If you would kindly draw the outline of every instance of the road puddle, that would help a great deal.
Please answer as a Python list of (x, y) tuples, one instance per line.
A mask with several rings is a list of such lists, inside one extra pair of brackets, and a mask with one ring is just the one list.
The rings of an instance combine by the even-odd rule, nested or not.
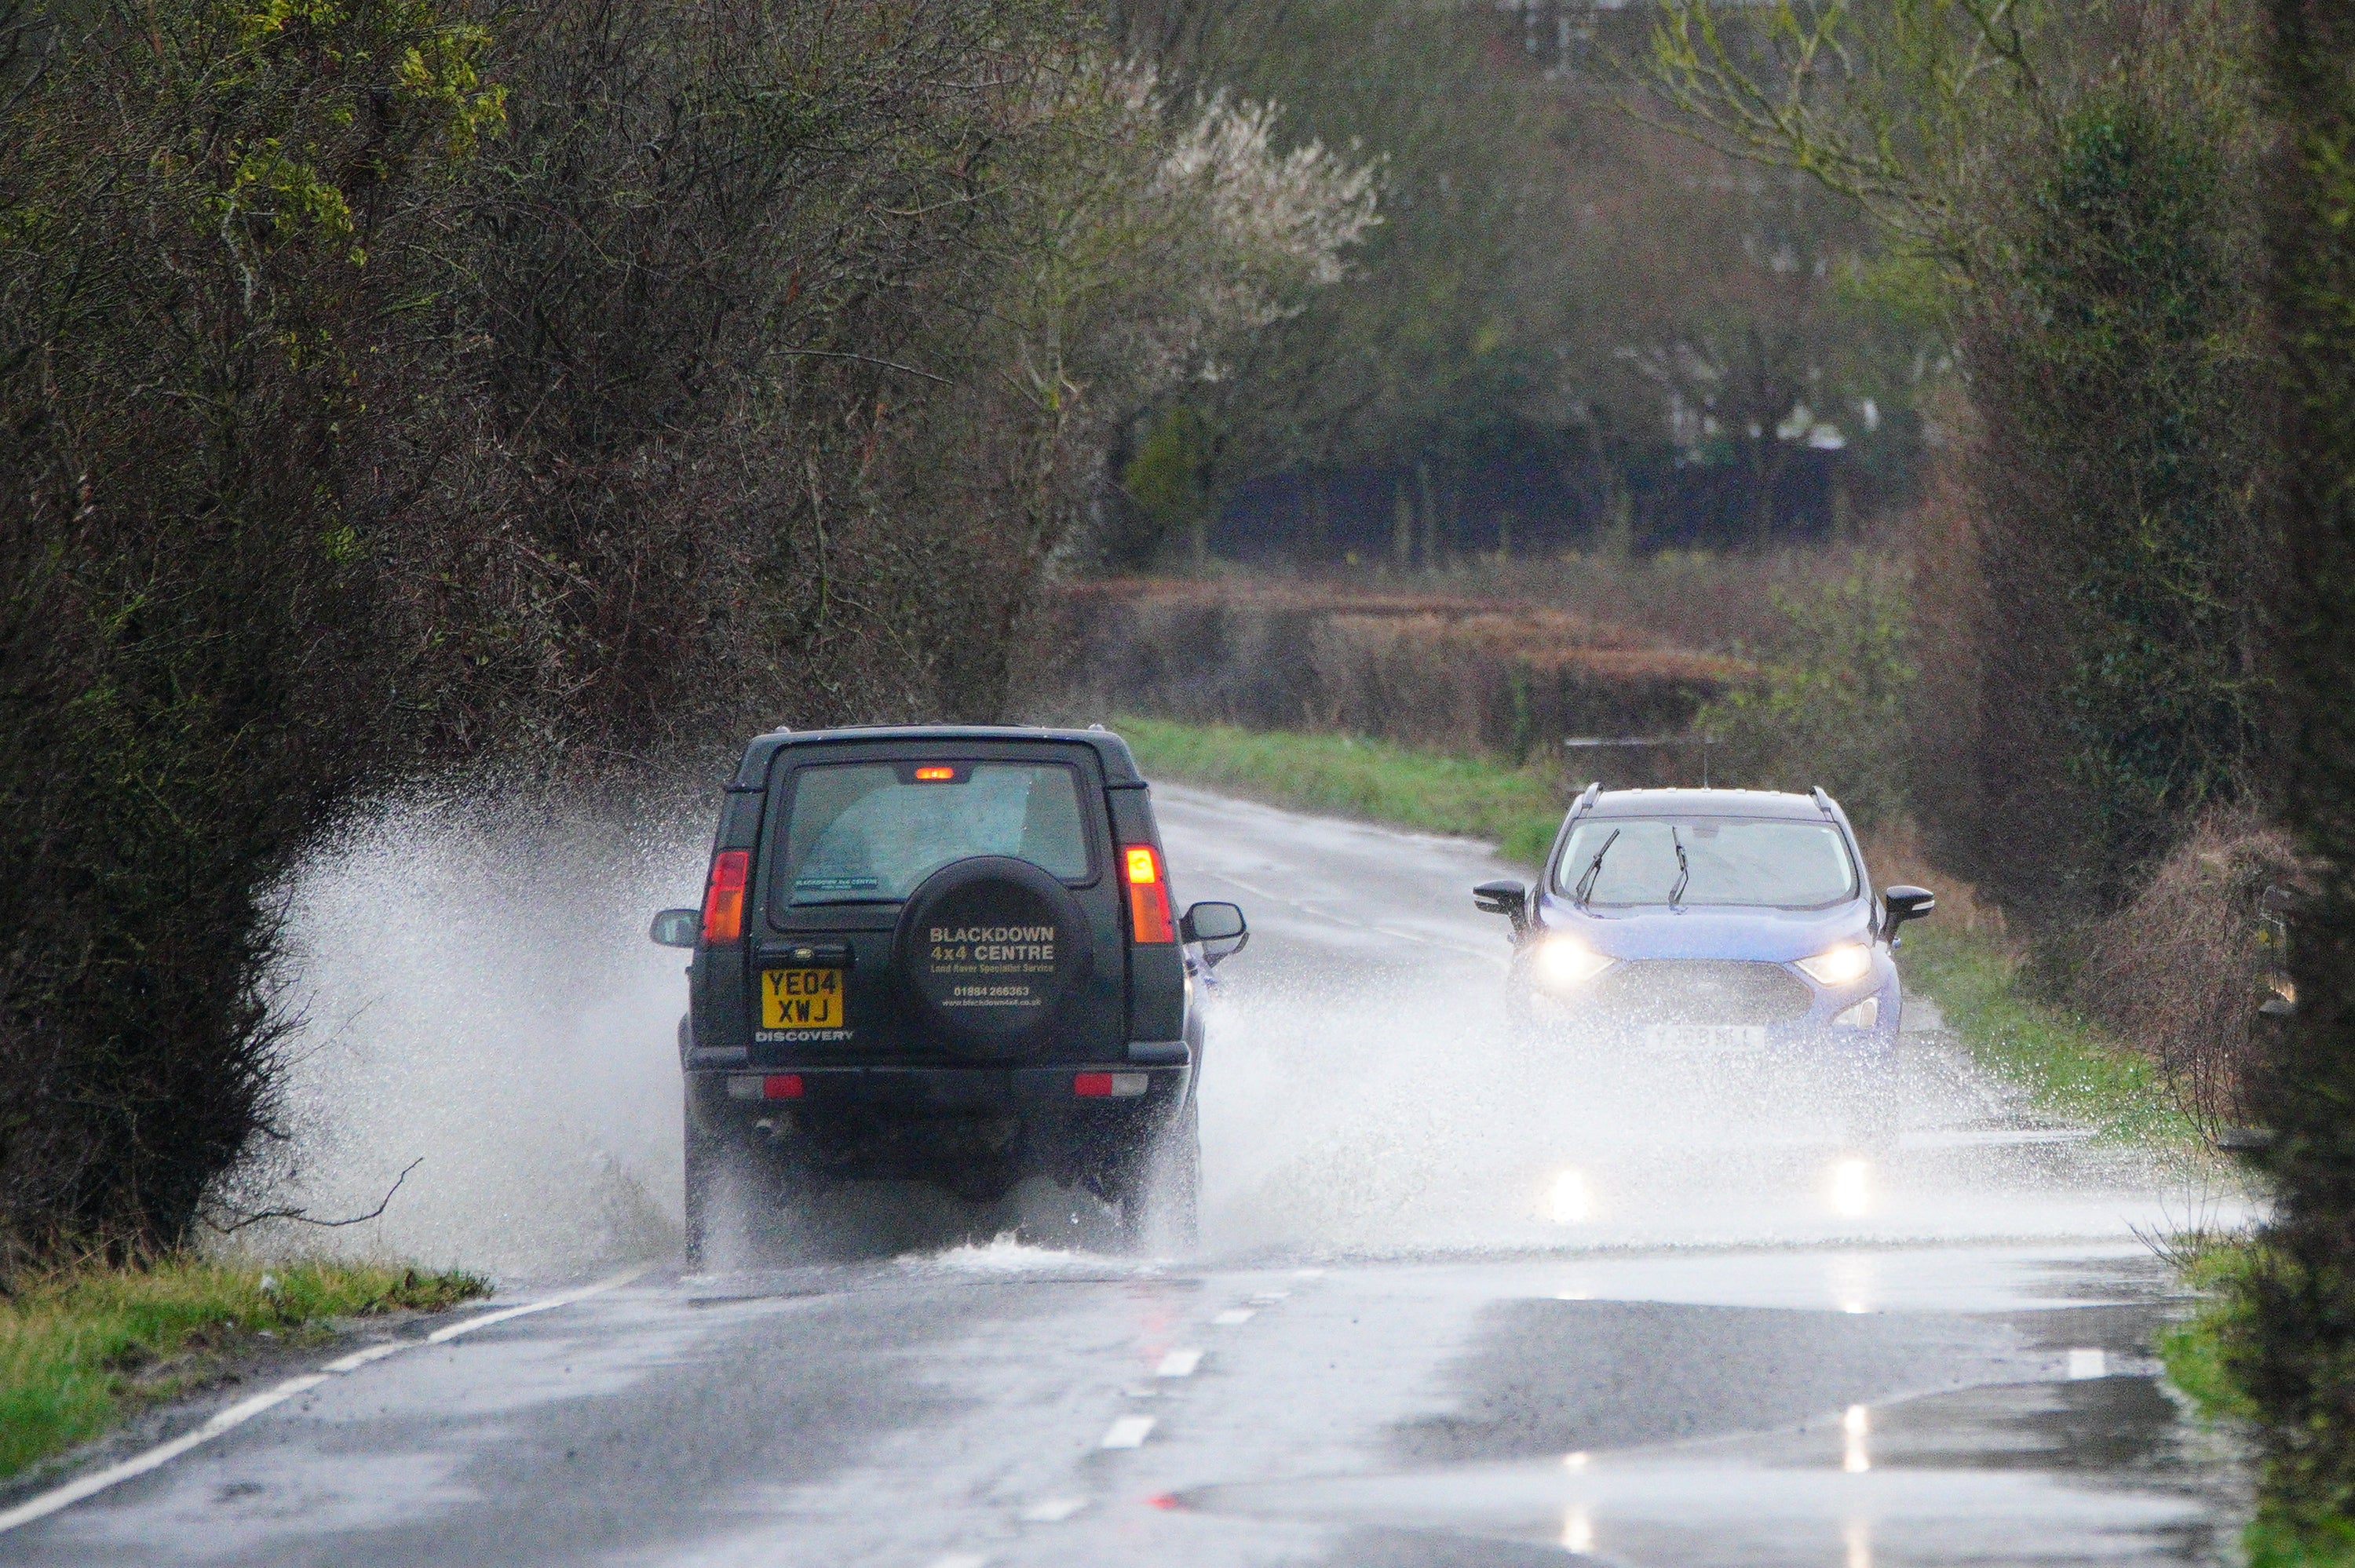
[(1847, 1408), (1796, 1428), (1667, 1446), (1198, 1489), (1175, 1495), (1178, 1509), (1383, 1532), (1433, 1532), (1539, 1544), (1643, 1568), (1757, 1568), (2002, 1563), (2185, 1563), (2224, 1561), (2237, 1521), (2220, 1507), (2214, 1457), (2152, 1381), (2137, 1376), (2003, 1384)]

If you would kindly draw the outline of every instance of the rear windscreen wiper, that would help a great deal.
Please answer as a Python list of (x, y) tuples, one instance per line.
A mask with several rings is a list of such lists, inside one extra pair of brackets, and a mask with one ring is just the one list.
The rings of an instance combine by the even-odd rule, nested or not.
[(1668, 904), (1671, 908), (1677, 907), (1689, 880), (1689, 867), (1686, 850), (1681, 842), (1678, 829), (1671, 825), (1672, 842), (1679, 868), (1679, 874), (1669, 894)]
[(1614, 830), (1593, 857), (1576, 886), (1574, 893), (1574, 902), (1582, 907), (1587, 901), (1605, 855), (1620, 835), (1621, 830)]

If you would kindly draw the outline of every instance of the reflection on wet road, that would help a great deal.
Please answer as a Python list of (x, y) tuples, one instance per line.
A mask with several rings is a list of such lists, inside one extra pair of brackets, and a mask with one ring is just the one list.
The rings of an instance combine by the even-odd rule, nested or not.
[(1221, 988), (1204, 1105), (1208, 1233), (1201, 1258), (1134, 1261), (1088, 1252), (1101, 1224), (1059, 1194), (1034, 1192), (982, 1226), (1024, 1221), (1024, 1240), (902, 1236), (858, 1262), (685, 1277), (659, 1270), (619, 1290), (337, 1376), (204, 1449), (0, 1541), (0, 1562), (841, 1564), (1325, 1563), (1351, 1568), (1561, 1563), (1567, 1553), (1643, 1565), (2222, 1562), (2233, 1528), (2232, 1467), (2156, 1384), (2148, 1336), (2169, 1305), (2165, 1274), (2136, 1234), (2233, 1210), (2194, 1174), (2041, 1124), (1909, 1018), (1901, 1125), (1885, 1141), (1851, 1142), (1848, 1076), (1782, 1064), (1607, 1059), (1509, 1040), (1495, 1008), (1501, 928), (1470, 909), (1468, 886), (1502, 871), (1471, 848), (1162, 791), (1178, 891), (1244, 903), (1257, 935)]

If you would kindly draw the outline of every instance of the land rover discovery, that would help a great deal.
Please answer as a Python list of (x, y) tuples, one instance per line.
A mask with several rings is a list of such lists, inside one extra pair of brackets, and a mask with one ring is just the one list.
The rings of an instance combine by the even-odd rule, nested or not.
[(1178, 917), (1147, 787), (1123, 739), (1106, 731), (983, 727), (872, 727), (764, 735), (749, 744), (722, 800), (702, 908), (661, 911), (650, 933), (657, 943), (694, 948), (680, 1045), (685, 1076), (687, 1253), (701, 1266), (722, 1192), (752, 1193), (776, 1206), (854, 1178), (932, 1181), (973, 1202), (996, 1202), (1029, 1173), (1092, 1192), (1114, 1208), (1124, 1240), (1140, 1243), (1155, 1209), (1163, 1238), (1191, 1241), (1199, 1164), (1196, 1093), (1205, 1041), (1198, 986), (1248, 938), (1242, 912), (1231, 903), (1198, 903)]

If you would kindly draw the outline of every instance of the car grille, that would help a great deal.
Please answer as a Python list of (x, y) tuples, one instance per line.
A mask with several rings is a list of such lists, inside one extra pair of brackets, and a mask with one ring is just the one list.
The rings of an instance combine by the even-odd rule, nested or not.
[(1620, 962), (1596, 979), (1585, 998), (1593, 1006), (1634, 1022), (1761, 1025), (1790, 1022), (1806, 1016), (1813, 1001), (1809, 987), (1780, 965), (1759, 962), (1700, 960), (1636, 960)]

